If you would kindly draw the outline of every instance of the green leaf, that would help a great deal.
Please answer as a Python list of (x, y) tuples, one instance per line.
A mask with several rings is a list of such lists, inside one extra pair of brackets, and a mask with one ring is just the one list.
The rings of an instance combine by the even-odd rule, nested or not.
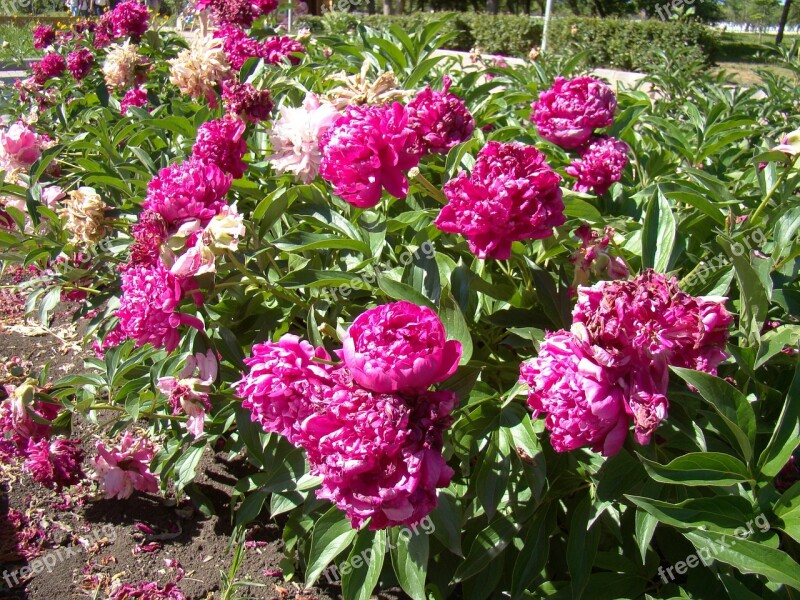
[(483, 530), (477, 535), (470, 548), (466, 560), (461, 563), (456, 571), (453, 581), (458, 582), (468, 579), (484, 570), (492, 560), (498, 556), (508, 545), (523, 524), (511, 520), (508, 516), (497, 515), (495, 519)]
[(427, 534), (412, 531), (405, 528), (394, 528), (390, 533), (390, 545), (393, 568), (402, 589), (414, 600), (426, 600), (425, 583), (427, 576), (429, 552), (429, 540)]
[(680, 484), (691, 486), (726, 486), (751, 480), (747, 468), (741, 461), (729, 455), (715, 452), (698, 452), (686, 454), (675, 459), (665, 466), (638, 455), (649, 475), (655, 480), (663, 483)]
[(778, 501), (773, 508), (773, 512), (781, 521), (778, 526), (800, 544), (800, 482), (798, 482), (782, 494)]
[(453, 297), (449, 292), (448, 295), (442, 297), (439, 313), (447, 333), (448, 339), (452, 339), (461, 343), (462, 353), (460, 364), (467, 364), (472, 356), (473, 350), (472, 336), (465, 318), (460, 308)]
[(659, 272), (666, 272), (669, 266), (669, 262), (676, 236), (676, 223), (670, 203), (659, 188), (656, 194), (650, 199), (644, 218), (642, 237), (642, 260), (644, 268), (652, 268)]
[(385, 557), (387, 536), (385, 531), (370, 532), (362, 530), (358, 536), (344, 568), (341, 568), (343, 596), (345, 600), (369, 600), (373, 591), (379, 580)]
[(553, 502), (539, 508), (528, 526), (528, 531), (514, 566), (511, 585), (511, 594), (513, 599), (521, 598), (538, 577), (546, 565), (549, 553), (549, 539), (555, 524), (556, 506)]
[(351, 239), (334, 237), (330, 233), (324, 234), (319, 234), (303, 232), (291, 232), (273, 244), (277, 247), (282, 250), (294, 252), (300, 252), (310, 250), (326, 249), (330, 250), (337, 249), (349, 249), (359, 252), (367, 257), (371, 256), (371, 251), (368, 245), (361, 241)]
[(449, 551), (458, 556), (463, 556), (461, 530), (462, 532), (462, 512), (456, 499), (444, 490), (438, 493), (438, 500), (437, 507), (430, 513), (430, 517), (435, 528), (432, 532), (436, 537)]
[(683, 368), (672, 367), (673, 371), (689, 384), (696, 388), (705, 401), (709, 403), (722, 418), (731, 433), (733, 440), (740, 450), (745, 461), (749, 463), (753, 455), (753, 449), (756, 433), (756, 418), (752, 407), (745, 396), (737, 389), (722, 379), (706, 373)]
[(740, 293), (740, 328), (747, 338), (749, 345), (758, 345), (760, 337), (760, 331), (767, 314), (769, 303), (769, 295), (760, 277), (751, 264), (748, 256), (732, 247), (732, 241), (720, 235), (716, 237), (718, 244), (723, 248), (733, 264)]
[(377, 281), (379, 288), (389, 297), (395, 300), (404, 300), (422, 306), (426, 306), (435, 310), (435, 305), (421, 293), (406, 284), (392, 280), (384, 276), (380, 275)]
[(649, 498), (627, 495), (626, 497), (638, 507), (654, 517), (659, 521), (668, 525), (679, 528), (703, 527), (720, 532), (732, 531), (753, 517), (753, 507), (746, 499), (736, 496), (720, 496), (705, 498), (691, 498), (679, 503), (667, 502)]
[(774, 330), (768, 332), (761, 337), (761, 341), (753, 368), (757, 369), (764, 365), (774, 356), (780, 353), (785, 347), (795, 348), (800, 345), (800, 326), (796, 325), (783, 325)]
[(307, 587), (312, 587), (326, 567), (346, 548), (352, 543), (358, 533), (351, 527), (350, 523), (338, 508), (334, 506), (317, 521), (313, 531), (305, 583)]
[(236, 511), (236, 525), (241, 526), (249, 524), (257, 519), (263, 508), (265, 502), (269, 494), (261, 491), (256, 491), (246, 497), (244, 501), (238, 507)]
[(658, 523), (658, 519), (647, 511), (637, 509), (635, 516), (635, 537), (640, 553), (642, 560), (642, 564), (646, 564), (646, 555), (649, 545)]
[(731, 565), (744, 573), (752, 573), (764, 576), (772, 583), (788, 585), (800, 591), (800, 566), (785, 553), (761, 543), (740, 539), (734, 536), (708, 531), (699, 530), (682, 534), (697, 548), (699, 555), (703, 562), (707, 562), (706, 557)]
[(797, 445), (800, 434), (800, 395), (800, 364), (795, 369), (795, 373), (780, 416), (777, 425), (767, 446), (759, 458), (758, 465), (758, 470), (760, 474), (760, 480), (769, 480), (776, 476), (789, 459)]
[(592, 511), (591, 498), (587, 495), (574, 510), (571, 521), (569, 538), (567, 544), (567, 563), (571, 579), (572, 600), (579, 600), (583, 597), (595, 559), (600, 538), (600, 527), (597, 523), (590, 527), (589, 522)]
[(480, 462), (475, 474), (475, 486), (478, 497), (488, 519), (492, 519), (506, 491), (510, 470), (510, 463), (506, 445), (498, 430), (492, 433), (491, 439), (480, 457)]

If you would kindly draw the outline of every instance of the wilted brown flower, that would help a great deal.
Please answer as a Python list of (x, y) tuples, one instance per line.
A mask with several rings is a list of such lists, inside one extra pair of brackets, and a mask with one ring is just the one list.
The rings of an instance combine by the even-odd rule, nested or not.
[(70, 241), (73, 245), (85, 244), (94, 244), (104, 237), (106, 232), (105, 223), (105, 211), (107, 207), (93, 187), (82, 187), (70, 192), (68, 198), (63, 201), (64, 207), (58, 212), (62, 218), (66, 218), (65, 229), (73, 235)]
[(538, 59), (541, 54), (541, 52), (539, 48), (536, 47), (532, 47), (528, 55), (530, 61), (534, 62)]
[(383, 72), (378, 74), (377, 78), (373, 81), (367, 80), (367, 73), (371, 63), (364, 61), (360, 74), (348, 76), (343, 72), (333, 78), (346, 84), (330, 91), (327, 95), (327, 99), (337, 110), (342, 111), (349, 105), (380, 105), (404, 98), (413, 93), (399, 88), (399, 83), (393, 72)]
[(131, 87), (136, 83), (137, 71), (141, 73), (147, 62), (146, 58), (138, 52), (138, 46), (127, 41), (123, 44), (114, 44), (110, 46), (103, 66), (103, 72), (105, 81), (109, 88), (123, 90)]
[(177, 86), (183, 93), (195, 98), (205, 97), (212, 105), (216, 103), (215, 86), (231, 76), (230, 67), (223, 48), (223, 41), (208, 35), (195, 37), (189, 48), (180, 52), (178, 56), (170, 61), (170, 82)]

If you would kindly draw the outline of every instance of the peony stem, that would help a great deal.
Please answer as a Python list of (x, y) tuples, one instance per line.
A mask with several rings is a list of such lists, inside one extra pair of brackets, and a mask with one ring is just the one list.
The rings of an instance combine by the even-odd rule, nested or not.
[(428, 192), (430, 196), (442, 205), (447, 205), (448, 201), (441, 190), (437, 188), (416, 168), (409, 171), (409, 176), (413, 178), (424, 190)]
[(800, 155), (795, 155), (781, 174), (751, 217), (750, 222), (751, 224), (755, 224), (757, 220), (777, 190), (787, 178), (797, 160)]

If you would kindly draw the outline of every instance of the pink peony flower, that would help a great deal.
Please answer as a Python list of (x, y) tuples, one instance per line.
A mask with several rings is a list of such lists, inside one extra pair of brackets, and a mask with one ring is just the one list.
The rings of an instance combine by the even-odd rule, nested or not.
[(65, 198), (66, 195), (61, 187), (56, 185), (49, 185), (42, 188), (41, 193), (41, 202), (51, 209), (56, 207), (59, 201)]
[(273, 153), (267, 157), (278, 173), (291, 172), (295, 174), (296, 178), (306, 184), (311, 183), (317, 176), (322, 158), (320, 147), (320, 140), (341, 114), (331, 104), (325, 103), (321, 104), (317, 96), (308, 92), (302, 107), (294, 108), (284, 106), (279, 110), (280, 115), (269, 132)]
[(542, 239), (552, 235), (552, 230), (566, 221), (560, 185), (561, 179), (545, 161), (544, 155), (535, 148), (518, 143), (489, 142), (479, 153), (471, 177), (462, 172), (444, 186), (444, 192), (449, 201), (434, 222), (440, 230), (450, 233), (460, 233), (466, 237), (471, 251), (481, 258), (507, 259), (510, 255), (512, 242), (527, 239)]
[(125, 0), (116, 5), (114, 9), (108, 12), (102, 17), (110, 26), (112, 34), (115, 38), (130, 37), (133, 41), (138, 42), (143, 34), (148, 30), (149, 24), (149, 18), (147, 7), (136, 0)]
[(293, 65), (299, 64), (302, 59), (296, 55), (305, 53), (305, 47), (298, 41), (287, 36), (275, 36), (268, 39), (263, 43), (261, 52), (259, 56), (264, 59), (269, 64), (277, 65), (282, 63), (287, 60)]
[(237, 117), (242, 118), (254, 123), (270, 119), (274, 104), (269, 90), (258, 90), (249, 83), (241, 83), (234, 81), (225, 81), (223, 85), (223, 102), (228, 113)]
[(474, 131), (475, 123), (473, 117), (467, 109), (462, 99), (448, 91), (452, 80), (447, 76), (443, 76), (443, 91), (432, 91), (429, 85), (408, 104), (407, 109), (409, 116), (409, 125), (418, 135), (425, 151), (431, 153), (446, 154), (455, 146), (469, 139)]
[(4, 385), (8, 398), (0, 403), (0, 455), (24, 457), (29, 441), (49, 438), (52, 427), (48, 424), (39, 422), (39, 420), (52, 421), (58, 414), (60, 406), (39, 401), (35, 396), (37, 390), (36, 381), (29, 379), (18, 386)]
[(34, 49), (42, 49), (53, 44), (56, 40), (56, 35), (55, 31), (52, 27), (40, 24), (33, 28)]
[(457, 402), (455, 394), (449, 391), (425, 392), (409, 397), (393, 394), (377, 394), (353, 385), (346, 369), (341, 369), (333, 375), (337, 382), (334, 387), (326, 389), (325, 411), (312, 414), (302, 424), (303, 446), (307, 449), (312, 473), (323, 476), (322, 488), (317, 492), (317, 497), (331, 500), (346, 513), (354, 528), (359, 528), (370, 518), (370, 530), (379, 530), (398, 525), (414, 525), (431, 512), (437, 504), (436, 488), (448, 486), (454, 472), (442, 458), (442, 434), (452, 421), (450, 414)]
[(250, 369), (237, 384), (237, 395), (243, 399), (242, 406), (251, 412), (252, 421), (259, 423), (265, 431), (281, 434), (296, 445), (301, 438), (300, 431), (302, 422), (320, 407), (324, 388), (329, 385), (329, 366), (322, 361), (330, 361), (330, 357), (324, 348), (315, 348), (295, 335), (284, 334), (279, 341), (253, 345), (252, 357), (244, 360)]
[(557, 76), (552, 87), (540, 93), (538, 101), (533, 103), (531, 119), (536, 125), (539, 135), (543, 138), (566, 149), (575, 149), (583, 145), (592, 137), (594, 130), (607, 127), (612, 124), (617, 102), (614, 93), (605, 83), (590, 77), (581, 77), (570, 80)]
[(241, 178), (248, 165), (241, 158), (247, 151), (247, 145), (244, 136), (246, 125), (239, 117), (225, 117), (225, 118), (209, 121), (200, 126), (197, 133), (196, 141), (193, 147), (193, 157), (203, 162), (215, 164), (224, 172), (231, 175), (235, 179)]
[(590, 142), (585, 149), (581, 150), (581, 157), (570, 164), (566, 169), (566, 173), (578, 179), (573, 188), (579, 192), (588, 192), (593, 189), (596, 194), (601, 195), (605, 193), (613, 183), (621, 180), (623, 168), (628, 164), (628, 146), (624, 142), (608, 136), (601, 136)]
[(182, 281), (188, 278), (216, 272), (215, 254), (207, 242), (203, 234), (194, 236), (194, 244), (189, 247), (186, 251), (177, 258), (170, 268), (170, 272)]
[(149, 471), (149, 464), (155, 456), (155, 451), (150, 441), (145, 438), (135, 439), (130, 432), (126, 432), (116, 446), (108, 448), (99, 440), (96, 445), (98, 455), (91, 460), (94, 471), (93, 478), (99, 482), (106, 499), (116, 498), (121, 500), (129, 498), (135, 491), (155, 493), (159, 490), (158, 476)]
[(247, 28), (251, 27), (255, 19), (259, 14), (258, 7), (250, 0), (198, 0), (196, 3), (196, 10), (201, 11), (208, 10), (212, 17), (212, 21), (219, 25), (234, 25)]
[(91, 51), (86, 48), (81, 48), (75, 51), (70, 52), (67, 58), (67, 67), (73, 78), (77, 81), (82, 80), (91, 70), (94, 60), (94, 56)]
[(419, 139), (408, 123), (408, 115), (403, 106), (396, 102), (390, 105), (373, 106), (367, 105), (349, 106), (344, 115), (327, 132), (319, 144), (323, 154), (319, 174), (333, 185), (335, 193), (348, 202), (360, 208), (368, 208), (379, 204), (383, 187), (396, 198), (404, 198), (408, 193), (409, 184), (403, 172), (416, 166), (420, 158)]
[(355, 319), (342, 340), (343, 347), (341, 355), (355, 382), (371, 391), (379, 393), (402, 392), (425, 389), (450, 377), (456, 370), (461, 357), (461, 344), (454, 340), (447, 341), (445, 329), (437, 314), (430, 308), (403, 301), (383, 305), (368, 310)]
[(47, 54), (38, 62), (32, 65), (33, 76), (37, 84), (42, 85), (52, 78), (60, 76), (66, 68), (66, 63), (63, 57), (59, 54), (51, 52)]
[(261, 58), (263, 54), (263, 45), (255, 39), (250, 37), (245, 31), (233, 25), (227, 24), (216, 29), (213, 34), (214, 38), (221, 39), (223, 44), (223, 51), (227, 58), (230, 65), (234, 70), (239, 71), (245, 62), (250, 58)]
[(180, 342), (179, 325), (188, 325), (203, 330), (202, 324), (198, 319), (178, 312), (177, 308), (182, 298), (181, 284), (160, 262), (153, 266), (131, 265), (122, 274), (122, 295), (119, 308), (115, 314), (119, 318), (120, 328), (126, 336), (135, 340), (137, 347), (149, 343), (158, 348), (164, 348), (169, 352), (175, 349)]
[(136, 87), (129, 90), (123, 97), (120, 103), (120, 114), (125, 115), (131, 106), (138, 107), (145, 107), (148, 103), (147, 93), (144, 89)]
[(209, 399), (210, 388), (217, 376), (218, 370), (217, 358), (212, 350), (208, 350), (206, 354), (198, 353), (188, 357), (184, 368), (177, 377), (160, 377), (156, 386), (164, 394), (168, 396), (174, 415), (183, 414), (189, 416), (185, 428), (196, 438), (201, 436), (204, 430), (205, 414), (211, 410)]
[(6, 131), (0, 131), (0, 169), (9, 172), (19, 168), (28, 169), (41, 155), (41, 151), (46, 143), (45, 139), (28, 126), (20, 121), (9, 126)]
[(161, 253), (161, 247), (168, 237), (166, 223), (161, 215), (149, 210), (144, 210), (139, 216), (138, 222), (132, 226), (131, 231), (134, 241), (130, 249), (131, 253), (130, 264), (136, 265), (155, 266), (159, 261)]
[(216, 165), (194, 159), (162, 169), (159, 175), (149, 183), (147, 196), (143, 207), (161, 215), (171, 229), (194, 219), (206, 222), (216, 215), (225, 204), (225, 197), (231, 185), (231, 176), (227, 175)]
[(115, 347), (125, 341), (127, 337), (118, 324), (117, 326), (110, 330), (102, 340), (99, 337), (94, 340), (92, 347), (94, 353), (96, 357), (102, 360), (105, 356), (105, 352), (110, 348)]
[(28, 457), (24, 464), (24, 468), (30, 472), (33, 479), (44, 486), (60, 490), (64, 487), (78, 484), (85, 476), (81, 467), (84, 456), (79, 440), (71, 440), (63, 438), (51, 440), (43, 439), (35, 442), (31, 441), (28, 445), (26, 453)]
[(564, 452), (587, 446), (607, 456), (615, 455), (623, 445), (628, 429), (628, 419), (625, 408), (622, 387), (617, 384), (618, 377), (625, 372), (626, 362), (617, 360), (600, 347), (584, 342), (571, 333), (563, 331), (547, 333), (536, 358), (521, 365), (520, 381), (529, 385), (529, 403), (536, 416), (543, 414), (553, 448), (558, 452)]

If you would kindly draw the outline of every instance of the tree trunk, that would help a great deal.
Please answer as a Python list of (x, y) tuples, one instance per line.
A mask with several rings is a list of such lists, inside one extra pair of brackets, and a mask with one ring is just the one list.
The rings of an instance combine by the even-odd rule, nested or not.
[(391, 15), (392, 13), (392, 9), (391, 0), (383, 0), (383, 14), (386, 15)]
[(491, 14), (497, 14), (498, 12), (498, 0), (487, 0), (486, 10)]
[(785, 0), (782, 13), (779, 24), (778, 31), (776, 37), (775, 45), (780, 45), (782, 41), (786, 24), (791, 6), (791, 0)]

